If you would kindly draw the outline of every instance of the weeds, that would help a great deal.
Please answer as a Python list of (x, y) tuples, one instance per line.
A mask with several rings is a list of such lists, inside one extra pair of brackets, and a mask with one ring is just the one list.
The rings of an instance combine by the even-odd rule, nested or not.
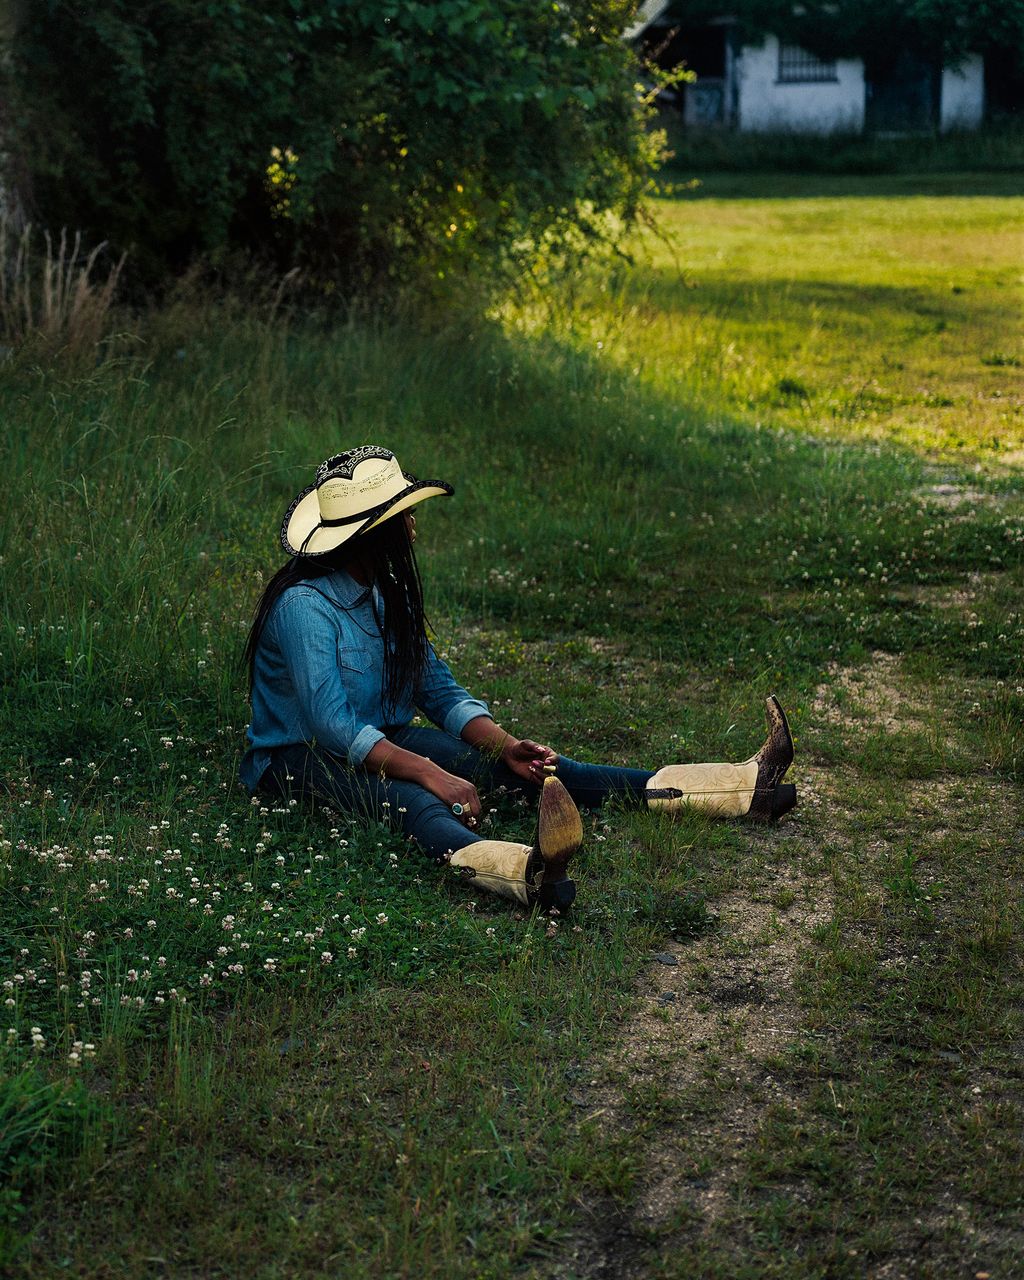
[[(33, 1064), (19, 1065), (14, 1036), (8, 1033), (5, 1045), (0, 1046), (0, 1258), (17, 1251), (16, 1225), (23, 1212), (22, 1195), (38, 1189), (44, 1176), (57, 1160), (72, 1161), (80, 1154), (94, 1132), (104, 1133), (103, 1109), (91, 1092), (77, 1079), (51, 1080)], [(72, 1066), (91, 1056), (95, 1046), (76, 1045)], [(34, 1052), (41, 1053), (47, 1048), (41, 1032), (34, 1027)]]
[(0, 217), (0, 334), (11, 349), (30, 348), (46, 359), (63, 352), (72, 360), (94, 355), (108, 330), (118, 281), (127, 256), (123, 255), (107, 269), (105, 278), (96, 279), (96, 269), (107, 247), (105, 242), (85, 252), (80, 231), (71, 238), (63, 228), (55, 245), (49, 231), (43, 231), (44, 248), (39, 251), (31, 223), (18, 230), (4, 217)]

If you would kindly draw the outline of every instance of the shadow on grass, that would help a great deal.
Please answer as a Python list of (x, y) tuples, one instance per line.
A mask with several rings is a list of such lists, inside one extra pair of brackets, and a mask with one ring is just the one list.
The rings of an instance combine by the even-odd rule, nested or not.
[(699, 163), (690, 168), (673, 166), (666, 171), (666, 183), (688, 182), (696, 177), (700, 185), (690, 190), (675, 192), (667, 198), (682, 200), (733, 199), (753, 200), (800, 199), (905, 199), (909, 197), (1024, 197), (1024, 180), (1019, 171), (987, 173), (983, 172), (877, 174), (804, 174), (773, 171), (732, 173), (722, 172), (702, 172)]
[[(950, 285), (944, 293), (923, 287), (853, 282), (819, 278), (781, 279), (776, 276), (753, 276), (746, 273), (739, 279), (727, 279), (695, 269), (639, 264), (623, 280), (623, 299), (638, 302), (655, 312), (690, 317), (713, 325), (718, 319), (746, 323), (755, 328), (782, 321), (794, 331), (812, 315), (815, 324), (830, 331), (861, 330), (870, 325), (872, 340), (880, 343), (882, 333), (900, 337), (932, 335), (968, 321), (993, 327), (1007, 322), (1008, 309), (986, 291)], [(864, 356), (851, 348), (848, 363), (854, 364)]]
[[(978, 510), (971, 521), (938, 521), (913, 495), (925, 478), (925, 464), (907, 449), (829, 442), (732, 418), (705, 421), (699, 409), (564, 341), (503, 333), (495, 326), (425, 336), (376, 326), (361, 334), (290, 333), (275, 362), (247, 344), (245, 332), (200, 330), (185, 358), (132, 385), (126, 405), (123, 369), (99, 369), (82, 388), (82, 412), (121, 424), (122, 452), (104, 460), (76, 424), (73, 388), (62, 388), (63, 434), (54, 432), (45, 396), (24, 428), (37, 441), (29, 478), (23, 450), (11, 488), (31, 506), (10, 518), (38, 531), (26, 555), (4, 566), (6, 678), (2, 705), (23, 731), (2, 748), (9, 762), (84, 757), (139, 730), (138, 707), (154, 741), (172, 725), (212, 742), (222, 724), (244, 714), (235, 657), (257, 591), (255, 573), (277, 567), (264, 549), (293, 489), (280, 469), (256, 474), (242, 504), (231, 493), (253, 458), (279, 452), (283, 409), (311, 459), (354, 440), (387, 438), (416, 469), (438, 470), (456, 484), (457, 497), (427, 514), (421, 543), (428, 588), (440, 614), (541, 639), (603, 636), (645, 654), (726, 674), (728, 686), (812, 684), (823, 666), (869, 645), (912, 646), (1005, 678), (1016, 658), (983, 627), (968, 636), (941, 610), (890, 610), (892, 590), (982, 568), (1003, 569), (1022, 563), (1022, 545), (1007, 541), (1000, 510)], [(918, 308), (930, 320), (928, 299), (912, 290), (866, 289), (815, 282), (787, 286), (795, 307)], [(202, 392), (202, 365), (235, 368), (237, 418), (224, 425), (221, 402)], [(662, 273), (647, 272), (641, 284), (664, 309), (698, 307)], [(176, 429), (174, 447), (147, 450), (144, 439), (158, 405)], [(159, 519), (147, 519), (144, 536), (121, 540), (125, 508), (152, 513), (159, 496)], [(340, 426), (337, 407), (369, 384), (379, 395)], [(258, 510), (268, 531), (264, 544), (253, 535)], [(90, 483), (70, 487), (62, 477), (81, 473)], [(79, 555), (52, 556), (57, 544), (79, 549)], [(8, 379), (7, 393), (18, 399), (19, 380)]]

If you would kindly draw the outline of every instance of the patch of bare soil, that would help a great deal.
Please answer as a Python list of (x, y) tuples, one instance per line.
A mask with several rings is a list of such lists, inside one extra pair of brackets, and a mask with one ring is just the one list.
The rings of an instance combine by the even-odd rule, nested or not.
[(918, 490), (916, 496), (920, 501), (945, 510), (959, 512), (963, 507), (992, 506), (998, 505), (1003, 500), (1000, 495), (973, 489), (967, 486), (954, 483), (937, 483)]
[(817, 691), (812, 704), (813, 719), (817, 725), (833, 727), (848, 727), (852, 717), (869, 723), (875, 730), (891, 731), (924, 722), (932, 712), (932, 701), (924, 695), (915, 696), (900, 677), (900, 657), (884, 651), (872, 652), (869, 663), (858, 667), (845, 668), (833, 663), (827, 670), (826, 679)]
[[(817, 1033), (805, 1024), (797, 988), (804, 951), (814, 930), (832, 919), (834, 883), (820, 850), (856, 849), (873, 860), (888, 856), (887, 837), (866, 848), (843, 792), (850, 788), (841, 771), (802, 764), (799, 755), (793, 772), (800, 797), (799, 809), (774, 829), (750, 831), (750, 858), (740, 887), (715, 900), (719, 927), (693, 942), (669, 945), (653, 959), (608, 1066), (607, 1082), (577, 1096), (582, 1118), (607, 1130), (644, 1131), (643, 1167), (627, 1214), (607, 1205), (595, 1207), (589, 1227), (559, 1264), (557, 1275), (638, 1280), (650, 1273), (652, 1241), (685, 1254), (743, 1219), (744, 1184), (751, 1154), (763, 1137), (766, 1114), (775, 1104), (792, 1113), (805, 1107), (797, 1085), (776, 1078), (773, 1063), (797, 1042), (805, 1043)], [(895, 656), (878, 651), (863, 667), (831, 669), (813, 701), (813, 722), (855, 733), (901, 728), (934, 717), (934, 703), (907, 681)], [(907, 801), (925, 847), (945, 840), (954, 814), (993, 825), (994, 846), (1012, 839), (1017, 818), (1010, 788), (998, 779), (951, 777), (907, 785)], [(897, 1280), (917, 1274), (915, 1258), (934, 1247), (941, 1272), (952, 1240), (962, 1233), (942, 1212), (942, 1224), (901, 1225), (896, 1251), (867, 1274), (874, 1280)], [(954, 905), (943, 902), (938, 878), (924, 859), (917, 878), (938, 916)], [(793, 1204), (809, 1201), (809, 1188), (795, 1184), (784, 1189)], [(901, 965), (917, 957), (878, 956), (882, 964)], [(971, 1082), (974, 1089), (991, 1088), (991, 1081)], [(990, 819), (996, 808), (1006, 818)]]
[[(800, 1005), (793, 987), (799, 952), (812, 928), (830, 918), (830, 886), (801, 872), (798, 858), (765, 877), (756, 890), (731, 892), (717, 902), (718, 930), (688, 946), (669, 946), (664, 954), (677, 960), (675, 965), (653, 964), (618, 1063), (634, 1082), (645, 1081), (683, 1102), (691, 1089), (721, 1077), (725, 1085), (724, 1106), (708, 1123), (708, 1149), (715, 1152), (712, 1166), (696, 1170), (682, 1160), (670, 1136), (663, 1137), (651, 1150), (645, 1185), (636, 1207), (637, 1224), (647, 1229), (664, 1227), (683, 1201), (687, 1214), (707, 1226), (720, 1215), (743, 1150), (759, 1130), (765, 1105), (786, 1100), (784, 1089), (771, 1074), (771, 1061), (791, 1041), (800, 1024)], [(820, 796), (820, 780), (804, 776), (803, 789)]]
[[(772, 1075), (772, 1061), (792, 1040), (800, 1025), (800, 1006), (794, 987), (800, 952), (810, 932), (831, 915), (831, 886), (827, 879), (806, 871), (815, 847), (799, 819), (786, 819), (772, 831), (751, 830), (752, 863), (771, 860), (752, 886), (727, 893), (716, 900), (717, 928), (692, 943), (668, 943), (650, 968), (609, 1067), (612, 1084), (589, 1090), (583, 1114), (610, 1128), (649, 1124), (652, 1135), (630, 1220), (624, 1222), (605, 1217), (592, 1237), (577, 1246), (569, 1274), (588, 1277), (640, 1277), (646, 1274), (642, 1241), (677, 1226), (698, 1233), (711, 1229), (724, 1213), (745, 1153), (761, 1128), (765, 1107), (789, 1100), (786, 1088)], [(803, 814), (826, 813), (834, 802), (825, 771), (805, 768), (798, 775)], [(713, 1085), (716, 1110), (709, 1116), (700, 1097)], [(795, 1186), (790, 1193), (798, 1200), (805, 1192)]]
[(992, 593), (1006, 578), (1005, 572), (971, 572), (960, 585), (943, 584), (909, 585), (901, 586), (898, 593), (899, 598), (913, 604), (922, 604), (939, 610), (968, 613), (980, 599)]

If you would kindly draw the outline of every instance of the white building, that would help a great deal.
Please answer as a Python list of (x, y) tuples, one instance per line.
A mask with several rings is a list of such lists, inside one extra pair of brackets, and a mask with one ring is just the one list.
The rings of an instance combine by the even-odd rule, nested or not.
[(741, 43), (729, 18), (690, 28), (675, 25), (660, 15), (669, 6), (650, 0), (626, 36), (641, 40), (663, 66), (683, 64), (696, 73), (696, 82), (681, 87), (674, 96), (688, 126), (730, 125), (745, 131), (784, 131), (824, 134), (839, 132), (907, 132), (979, 127), (984, 115), (984, 65), (980, 54), (966, 54), (957, 67), (930, 66), (908, 50), (897, 56), (884, 78), (867, 79), (863, 60), (856, 58), (826, 60), (770, 35), (760, 43)]
[(947, 67), (942, 69), (940, 100), (940, 127), (943, 131), (953, 128), (977, 128), (983, 121), (985, 103), (984, 62), (980, 54), (969, 54), (958, 68)]
[(865, 123), (866, 87), (863, 62), (859, 59), (845, 59), (823, 62), (794, 46), (781, 45), (774, 36), (768, 36), (762, 46), (742, 45), (733, 61), (735, 122), (741, 129), (752, 131), (779, 130), (798, 132), (850, 132), (863, 130)]

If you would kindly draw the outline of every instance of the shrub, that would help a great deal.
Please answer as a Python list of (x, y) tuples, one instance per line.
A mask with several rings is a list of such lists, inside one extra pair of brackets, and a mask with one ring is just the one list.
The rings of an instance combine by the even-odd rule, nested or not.
[(8, 130), (26, 201), (52, 225), (67, 224), (131, 250), (137, 270), (151, 280), (202, 255), (218, 260), (238, 248), (270, 256), (280, 269), (301, 264), (326, 289), (359, 281), (458, 274), (523, 261), (539, 250), (575, 252), (615, 236), (608, 215), (634, 219), (659, 145), (645, 131), (647, 108), (636, 93), (637, 63), (619, 36), (631, 7), (627, 0), (591, 0), (587, 7), (525, 0), (393, 0), (367, 6), (348, 0), (213, 0), (201, 6), (178, 0), (141, 10), (129, 0), (29, 0), (10, 58)]
[(673, 156), (667, 170), (677, 175), (737, 172), (839, 175), (951, 173), (1018, 173), (1024, 164), (1024, 129), (1017, 125), (990, 126), (980, 131), (958, 131), (932, 136), (879, 137), (857, 133), (833, 133), (823, 145), (823, 136), (790, 131), (758, 132), (687, 130), (677, 116), (665, 123)]

